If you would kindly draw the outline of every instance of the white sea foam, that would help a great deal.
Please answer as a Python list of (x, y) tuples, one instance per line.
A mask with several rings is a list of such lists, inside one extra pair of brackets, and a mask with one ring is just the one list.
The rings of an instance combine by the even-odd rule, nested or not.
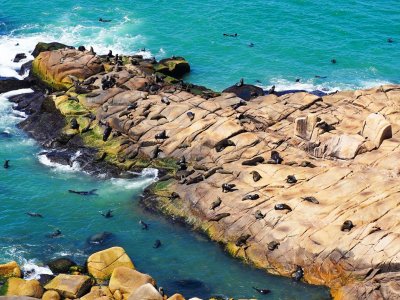
[(53, 162), (46, 156), (46, 152), (42, 152), (37, 155), (39, 162), (46, 166), (52, 168), (50, 169), (56, 172), (66, 173), (77, 172), (82, 171), (79, 162), (75, 161), (76, 158), (79, 157), (80, 153), (78, 150), (76, 154), (73, 154), (75, 155), (71, 157), (72, 164), (70, 165), (58, 164), (60, 163)]
[(131, 179), (112, 178), (111, 183), (116, 186), (121, 187), (128, 190), (131, 189), (142, 189), (154, 182), (158, 179), (158, 170), (153, 168), (145, 168), (140, 174), (141, 176), (137, 178)]
[(289, 80), (282, 78), (273, 78), (269, 80), (271, 82), (270, 85), (257, 85), (265, 89), (263, 90), (267, 90), (273, 85), (275, 85), (275, 91), (294, 90), (304, 90), (309, 92), (317, 90), (327, 93), (344, 90), (366, 89), (386, 84), (393, 84), (387, 81), (381, 80), (362, 80), (352, 83), (341, 83), (330, 81), (321, 81), (321, 79), (313, 78), (304, 80), (297, 82)]
[(22, 269), (24, 273), (24, 279), (29, 280), (36, 279), (40, 279), (40, 275), (45, 274), (51, 275), (53, 274), (51, 270), (46, 266), (40, 266), (36, 260), (27, 260), (23, 259), (22, 265)]
[(9, 133), (15, 132), (15, 125), (22, 121), (20, 120), (26, 117), (24, 113), (16, 111), (12, 109), (13, 104), (7, 100), (11, 97), (22, 94), (32, 93), (34, 91), (31, 89), (20, 89), (1, 94), (0, 95), (0, 131), (6, 131)]

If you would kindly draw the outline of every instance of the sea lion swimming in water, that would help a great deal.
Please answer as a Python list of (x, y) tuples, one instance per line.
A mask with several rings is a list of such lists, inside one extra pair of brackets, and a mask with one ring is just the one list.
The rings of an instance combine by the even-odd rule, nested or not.
[(338, 63), (337, 62), (336, 59), (331, 59), (331, 63), (334, 64)]
[(153, 247), (153, 248), (157, 249), (158, 248), (162, 246), (160, 245), (162, 245), (160, 240), (158, 239), (157, 239), (154, 244)]
[(388, 38), (387, 41), (388, 43), (392, 43), (395, 41), (391, 38)]
[(101, 215), (105, 217), (105, 218), (109, 218), (113, 217), (112, 212), (114, 210), (108, 210), (106, 213), (102, 212), (101, 211)]
[(271, 293), (271, 290), (267, 289), (260, 289), (255, 287), (251, 287), (259, 293), (265, 295)]
[(236, 37), (239, 35), (237, 33), (231, 34), (223, 33), (223, 36), (230, 37)]
[(73, 193), (86, 196), (93, 195), (97, 195), (96, 190), (97, 192), (97, 189), (93, 189), (89, 191), (83, 191), (67, 190), (71, 193)]
[(8, 169), (10, 167), (9, 164), (10, 160), (5, 160), (4, 163), (3, 167), (6, 169)]
[(26, 214), (32, 217), (37, 217), (44, 218), (42, 217), (44, 216), (39, 213), (31, 212), (27, 212)]
[(110, 232), (100, 232), (102, 233), (95, 234), (91, 236), (88, 240), (88, 243), (94, 245), (100, 245), (107, 241), (107, 239), (111, 238), (113, 234)]
[(58, 230), (56, 230), (52, 233), (48, 235), (46, 236), (50, 238), (55, 238), (61, 236), (62, 232), (61, 231), (57, 229)]
[(221, 205), (222, 201), (223, 200), (219, 197), (216, 198), (218, 199), (213, 202), (212, 203), (210, 209), (211, 210), (215, 210), (215, 208), (219, 207)]
[(141, 220), (140, 219), (139, 223), (142, 227), (142, 230), (148, 230), (149, 225), (143, 221)]
[(101, 22), (111, 22), (112, 20), (100, 18), (99, 19), (98, 21)]

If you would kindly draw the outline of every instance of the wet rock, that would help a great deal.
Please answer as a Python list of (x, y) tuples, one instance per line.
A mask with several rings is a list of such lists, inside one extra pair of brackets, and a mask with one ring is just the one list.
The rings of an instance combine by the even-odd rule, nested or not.
[(36, 57), (42, 52), (47, 51), (51, 51), (55, 50), (68, 48), (69, 49), (73, 49), (73, 47), (72, 46), (68, 46), (64, 44), (56, 42), (47, 43), (41, 42), (39, 42), (35, 47), (33, 51), (32, 52), (32, 56)]
[(190, 66), (188, 62), (182, 57), (174, 57), (172, 58), (168, 58), (160, 60), (158, 64), (154, 67), (155, 71), (175, 78), (180, 78), (185, 74), (190, 72)]
[(244, 84), (239, 86), (235, 85), (234, 85), (223, 90), (223, 93), (233, 93), (240, 98), (247, 101), (257, 97), (260, 96), (264, 95), (264, 91), (259, 87), (253, 85), (245, 84)]
[(47, 264), (52, 272), (56, 274), (63, 273), (69, 273), (71, 267), (76, 265), (76, 263), (70, 259), (66, 258), (58, 258), (47, 263)]

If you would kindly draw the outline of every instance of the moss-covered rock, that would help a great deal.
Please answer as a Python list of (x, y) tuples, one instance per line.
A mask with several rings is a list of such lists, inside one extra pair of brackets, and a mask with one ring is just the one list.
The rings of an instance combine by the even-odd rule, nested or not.
[(32, 56), (37, 57), (41, 52), (50, 51), (68, 48), (70, 49), (74, 49), (74, 47), (65, 45), (65, 44), (60, 43), (56, 42), (44, 43), (46, 42), (39, 42), (35, 47), (32, 53)]
[(168, 58), (160, 60), (158, 64), (154, 66), (154, 70), (157, 72), (176, 78), (180, 78), (184, 76), (186, 74), (190, 72), (190, 66), (188, 62), (182, 57), (171, 57), (173, 58)]
[(52, 272), (57, 274), (62, 273), (68, 273), (71, 267), (76, 265), (77, 264), (73, 261), (69, 259), (64, 257), (65, 258), (61, 258), (55, 259), (47, 263), (47, 264)]

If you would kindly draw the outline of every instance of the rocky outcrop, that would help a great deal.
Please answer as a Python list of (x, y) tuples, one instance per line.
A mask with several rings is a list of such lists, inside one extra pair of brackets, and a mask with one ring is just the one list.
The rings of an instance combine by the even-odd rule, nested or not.
[(47, 263), (48, 266), (52, 272), (57, 274), (60, 273), (69, 273), (71, 267), (76, 265), (76, 263), (71, 260), (67, 258), (58, 258)]
[(128, 255), (126, 253), (124, 249), (120, 247), (114, 247), (92, 254), (88, 259), (87, 265), (89, 274), (95, 278), (95, 279), (100, 281), (104, 280), (109, 279), (115, 269), (119, 267), (125, 267), (130, 269), (134, 269), (134, 266)]
[(1, 264), (0, 267), (0, 278), (19, 277), (23, 276), (22, 275), (19, 265), (14, 261), (12, 261), (5, 264)]
[(145, 284), (149, 283), (153, 285), (157, 285), (156, 284), (153, 278), (147, 274), (143, 274), (137, 271), (130, 268), (124, 267), (116, 267), (113, 272), (110, 279), (109, 286), (110, 291), (114, 294), (118, 290), (121, 294), (127, 298), (127, 296), (132, 294), (140, 287)]
[(32, 56), (36, 57), (41, 53), (47, 51), (52, 51), (62, 49), (72, 49), (75, 47), (68, 46), (64, 44), (56, 42), (44, 43), (46, 42), (39, 42), (35, 47), (35, 48), (32, 52)]
[(182, 57), (172, 57), (174, 58), (169, 58), (160, 60), (158, 64), (155, 67), (155, 71), (176, 78), (180, 78), (184, 76), (186, 74), (190, 72), (190, 66), (188, 62)]
[[(211, 238), (224, 244), (230, 253), (272, 273), (289, 276), (301, 267), (306, 282), (328, 285), (338, 300), (342, 292), (369, 298), (378, 293), (389, 299), (396, 299), (399, 269), (400, 231), (397, 220), (399, 211), (398, 191), (399, 168), (395, 162), (400, 156), (399, 144), (400, 86), (388, 85), (361, 91), (345, 91), (321, 97), (303, 92), (260, 96), (253, 94), (246, 103), (234, 93), (224, 93), (216, 97), (193, 94), (185, 83), (172, 84), (160, 81), (147, 67), (127, 63), (123, 65), (116, 64), (106, 75), (96, 74), (86, 79), (92, 84), (80, 84), (70, 89), (62, 96), (55, 94), (50, 97), (57, 107), (66, 113), (66, 118), (75, 117), (79, 125), (89, 124), (88, 131), (76, 130), (74, 134), (82, 139), (85, 144), (98, 149), (112, 163), (124, 169), (134, 169), (151, 165), (169, 171), (169, 177), (149, 189), (143, 203), (147, 206), (180, 219), (207, 233)], [(89, 59), (91, 54), (62, 50), (54, 52), (59, 56)], [(83, 78), (88, 74), (78, 68), (71, 68), (76, 77)], [(84, 118), (84, 109), (97, 117), (90, 122)], [(66, 112), (60, 104), (64, 102), (77, 105)], [(59, 64), (52, 66), (44, 64), (55, 74)], [(218, 196), (222, 202), (211, 209)], [(102, 87), (102, 80), (108, 83)]]

